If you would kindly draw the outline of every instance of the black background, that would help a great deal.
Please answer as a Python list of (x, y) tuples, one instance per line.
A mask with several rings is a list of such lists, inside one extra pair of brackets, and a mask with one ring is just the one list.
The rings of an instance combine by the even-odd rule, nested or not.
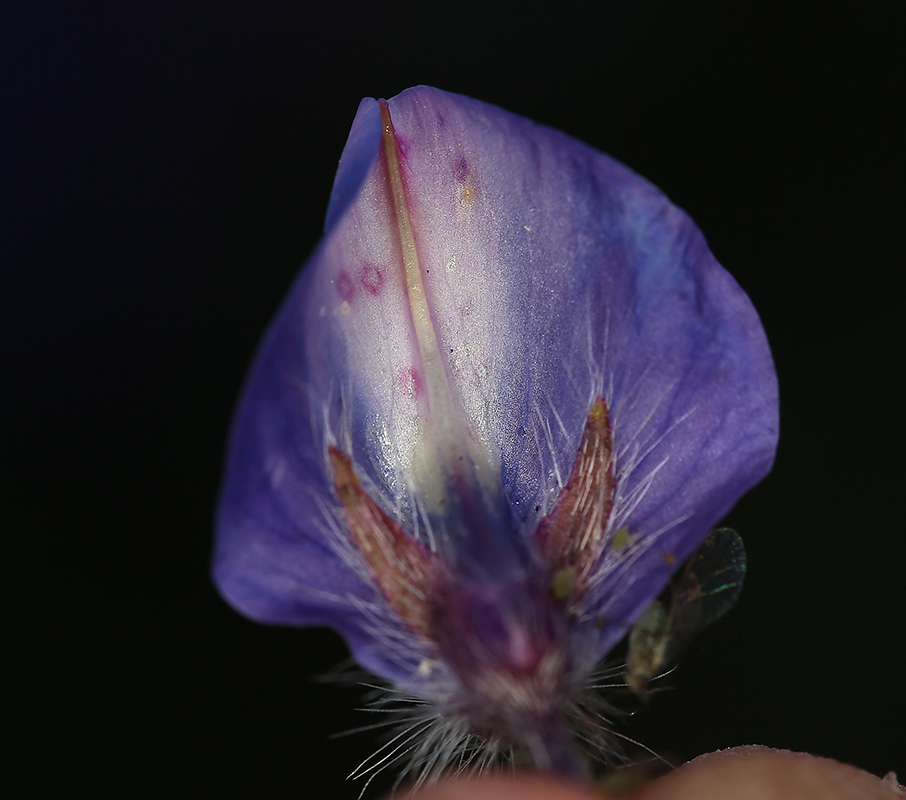
[(744, 536), (750, 556), (746, 590), (733, 613), (699, 640), (670, 679), (674, 687), (621, 729), (658, 751), (681, 759), (721, 747), (755, 742), (836, 757), (874, 772), (906, 771), (904, 637), (903, 289), (902, 129), (894, 123), (904, 92), (897, 2), (839, 6), (809, 2), (629, 2), (506, 4), (352, 3), (150, 2), (9, 5), (0, 21), (2, 80), (2, 451), (4, 615), (14, 646), (5, 661), (4, 718), (18, 744), (6, 781), (21, 781), (14, 796), (171, 797), (355, 797), (360, 789), (343, 778), (375, 745), (369, 733), (331, 742), (328, 735), (371, 720), (353, 711), (359, 692), (311, 682), (345, 658), (343, 644), (329, 631), (267, 628), (244, 621), (219, 599), (207, 578), (211, 521), (229, 415), (259, 335), (318, 237), (334, 170), (360, 96), (391, 96), (417, 82), (471, 95), (557, 127), (612, 154), (659, 186), (698, 221), (716, 255), (751, 295), (772, 341), (782, 395), (782, 439), (775, 470), (727, 519)]

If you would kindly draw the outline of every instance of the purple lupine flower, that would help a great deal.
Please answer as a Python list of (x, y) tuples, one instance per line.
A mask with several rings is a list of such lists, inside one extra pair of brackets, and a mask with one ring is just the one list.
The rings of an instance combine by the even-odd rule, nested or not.
[(454, 758), (486, 763), (473, 747), (528, 754), (541, 769), (581, 770), (569, 727), (590, 723), (582, 709), (595, 669), (739, 497), (771, 468), (779, 430), (776, 377), (763, 328), (747, 296), (714, 258), (692, 220), (648, 183), (608, 157), (558, 132), (471, 99), (417, 86), (388, 101), (363, 100), (340, 162), (322, 239), (262, 343), (237, 412), (219, 508), (214, 577), (225, 598), (245, 615), (270, 623), (332, 626), (342, 633), (359, 663), (408, 697), (419, 698), (414, 721), (371, 766), (407, 755), (423, 773), (435, 774)]

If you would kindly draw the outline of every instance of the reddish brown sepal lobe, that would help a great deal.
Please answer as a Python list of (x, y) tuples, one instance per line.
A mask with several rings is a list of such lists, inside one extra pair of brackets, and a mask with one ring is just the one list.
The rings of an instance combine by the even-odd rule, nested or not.
[(589, 577), (602, 552), (604, 536), (613, 505), (614, 481), (614, 468), (612, 448), (612, 435), (607, 407), (604, 399), (598, 398), (590, 409), (582, 439), (568, 482), (561, 491), (554, 509), (541, 521), (536, 535), (543, 559), (548, 565), (551, 578), (551, 590), (556, 600), (571, 604), (581, 598), (587, 588)]
[(399, 525), (377, 505), (363, 488), (354, 471), (351, 458), (337, 447), (328, 447), (335, 491), (343, 507), (350, 535), (357, 548), (364, 558), (379, 588), (396, 612), (412, 630), (425, 637), (429, 631), (428, 599), (437, 588), (440, 574), (437, 558), (417, 541), (405, 533)]

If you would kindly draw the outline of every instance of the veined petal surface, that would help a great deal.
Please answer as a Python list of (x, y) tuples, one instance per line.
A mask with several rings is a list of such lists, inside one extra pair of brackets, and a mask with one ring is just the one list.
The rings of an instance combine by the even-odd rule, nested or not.
[[(613, 504), (591, 586), (571, 615), (588, 664), (605, 655), (736, 500), (770, 470), (778, 437), (777, 382), (764, 330), (747, 296), (714, 258), (693, 222), (656, 189), (616, 161), (560, 133), (481, 102), (419, 86), (388, 101), (397, 166), (388, 165), (386, 130), (378, 101), (363, 100), (339, 167), (324, 238), (300, 276), (261, 345), (236, 415), (219, 509), (214, 576), (225, 597), (242, 612), (269, 623), (333, 625), (342, 632), (360, 663), (393, 682), (409, 683), (433, 651), (398, 619), (347, 537), (327, 458), (330, 447), (349, 454), (362, 484), (391, 519), (443, 564), (457, 548), (456, 531), (437, 519), (448, 488), (430, 465), (438, 447), (468, 461), (480, 494), (507, 513), (495, 519), (487, 538), (511, 563), (496, 578), (537, 567), (536, 529), (555, 506), (576, 459), (590, 410), (599, 398), (605, 402), (613, 441)], [(412, 234), (426, 313), (417, 311), (390, 173), (397, 176)], [(426, 363), (426, 335), (439, 364)]]

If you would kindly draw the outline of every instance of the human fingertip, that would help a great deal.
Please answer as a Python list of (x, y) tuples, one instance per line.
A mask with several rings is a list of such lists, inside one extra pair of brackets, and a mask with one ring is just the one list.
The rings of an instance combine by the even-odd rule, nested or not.
[(731, 796), (736, 800), (801, 800), (805, 798), (820, 798), (824, 800), (902, 800), (906, 795), (893, 777), (880, 778), (850, 765), (821, 757), (758, 746), (744, 746), (700, 756), (677, 770), (647, 785), (635, 800), (682, 800), (686, 798), (698, 800), (726, 799)]
[(504, 776), (503, 775), (460, 778), (442, 782), (416, 790), (406, 796), (408, 800), (606, 800), (610, 797), (581, 784), (547, 775), (535, 774)]

